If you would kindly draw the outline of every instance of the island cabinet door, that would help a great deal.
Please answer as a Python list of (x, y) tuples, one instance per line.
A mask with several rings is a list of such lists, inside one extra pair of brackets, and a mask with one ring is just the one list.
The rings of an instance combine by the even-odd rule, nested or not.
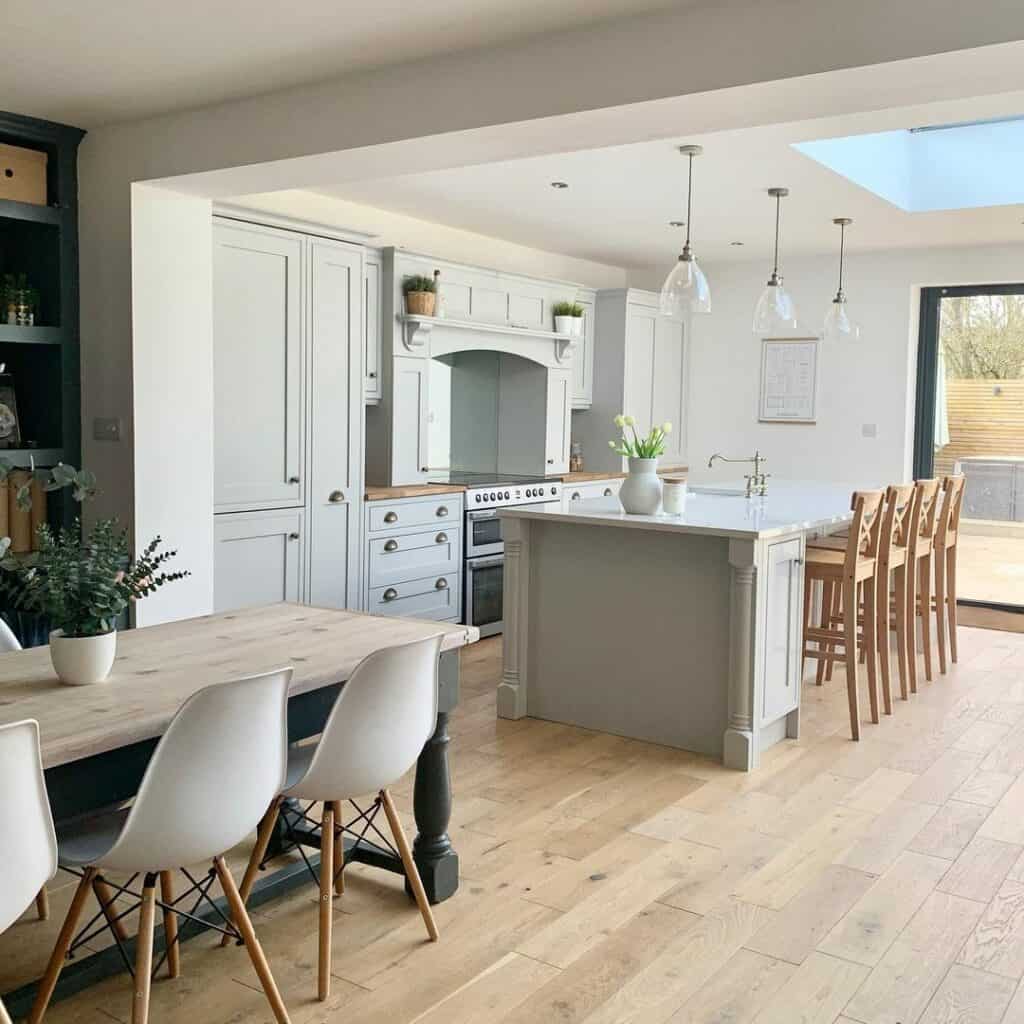
[(772, 722), (798, 707), (800, 680), (803, 577), (802, 543), (798, 538), (769, 544), (766, 562), (765, 608), (762, 620), (765, 624), (762, 724)]

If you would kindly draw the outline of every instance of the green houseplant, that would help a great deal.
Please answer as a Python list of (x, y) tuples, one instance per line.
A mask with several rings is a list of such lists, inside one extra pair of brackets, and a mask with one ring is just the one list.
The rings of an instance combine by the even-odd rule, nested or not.
[(580, 303), (573, 301), (561, 301), (554, 304), (552, 311), (554, 319), (554, 327), (556, 333), (573, 337), (582, 336), (584, 309)]
[(407, 313), (413, 315), (433, 316), (435, 311), (436, 295), (436, 284), (434, 278), (423, 275), (408, 275), (403, 279), (402, 288), (405, 296)]

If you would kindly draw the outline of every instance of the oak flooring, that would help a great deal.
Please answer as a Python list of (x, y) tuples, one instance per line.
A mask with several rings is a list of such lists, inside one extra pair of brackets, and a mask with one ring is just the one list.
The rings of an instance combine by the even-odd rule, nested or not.
[[(877, 726), (865, 721), (860, 744), (850, 742), (843, 671), (822, 688), (805, 685), (802, 738), (769, 750), (759, 772), (736, 774), (695, 755), (539, 721), (498, 721), (493, 699), (500, 670), (500, 640), (485, 641), (463, 653), (463, 697), (452, 723), (452, 761), (456, 801), (451, 832), (462, 862), (460, 894), (435, 908), (441, 939), (427, 944), (419, 916), (396, 877), (353, 864), (336, 907), (332, 995), (325, 1004), (315, 1002), (317, 892), (313, 885), (255, 911), (254, 921), (295, 1024), (794, 1024), (1024, 1024), (1024, 635), (962, 628), (959, 665), (903, 702)], [(272, 1019), (243, 950), (201, 938), (185, 944), (180, 979), (154, 982), (151, 1020), (168, 1024), (261, 1024)], [(0, 941), (0, 992), (39, 973), (70, 897), (68, 880), (51, 884), (51, 920), (40, 924), (29, 911)], [(130, 1020), (131, 986), (121, 975), (51, 1006), (48, 1024), (108, 1024)], [(394, 788), (399, 810), (411, 826), (411, 778)], [(236, 870), (248, 853), (243, 847), (231, 854)]]

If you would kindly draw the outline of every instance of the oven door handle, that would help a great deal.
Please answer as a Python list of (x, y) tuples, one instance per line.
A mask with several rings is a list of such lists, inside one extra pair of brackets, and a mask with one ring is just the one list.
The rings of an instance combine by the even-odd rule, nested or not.
[(499, 518), (498, 513), (499, 510), (496, 509), (492, 511), (469, 511), (465, 514), (470, 521), (476, 521), (491, 520)]
[(475, 570), (495, 567), (503, 565), (504, 561), (504, 555), (500, 555), (494, 557), (469, 559), (466, 563), (467, 571), (471, 572)]

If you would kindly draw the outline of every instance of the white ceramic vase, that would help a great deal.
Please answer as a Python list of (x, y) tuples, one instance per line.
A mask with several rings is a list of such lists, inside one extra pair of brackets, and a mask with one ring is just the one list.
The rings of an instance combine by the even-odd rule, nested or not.
[(620, 489), (619, 498), (624, 510), (628, 514), (651, 515), (657, 514), (662, 498), (662, 482), (657, 473), (658, 459), (628, 458), (628, 474)]
[(61, 630), (54, 630), (49, 636), (51, 660), (58, 678), (67, 685), (89, 685), (104, 681), (109, 675), (116, 655), (117, 635), (115, 631), (93, 637), (66, 637)]

